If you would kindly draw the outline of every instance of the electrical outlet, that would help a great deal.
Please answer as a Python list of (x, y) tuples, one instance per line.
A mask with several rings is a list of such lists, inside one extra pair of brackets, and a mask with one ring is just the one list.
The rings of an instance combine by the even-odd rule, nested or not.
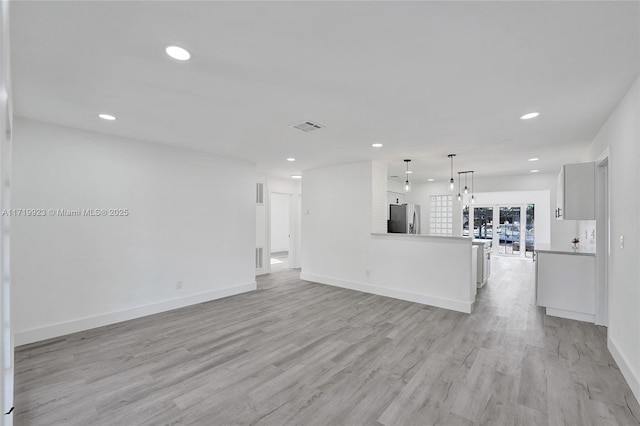
[(181, 289), (182, 287), (182, 283), (183, 285), (182, 281), (177, 281), (176, 285), (176, 289)]

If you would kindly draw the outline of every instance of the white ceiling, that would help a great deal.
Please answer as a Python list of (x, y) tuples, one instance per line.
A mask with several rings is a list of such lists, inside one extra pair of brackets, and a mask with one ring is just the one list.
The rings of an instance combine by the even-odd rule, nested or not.
[[(15, 114), (65, 126), (196, 149), (256, 162), (260, 171), (284, 177), (313, 167), (366, 159), (389, 160), (391, 174), (404, 175), (404, 158), (412, 158), (413, 181), (429, 178), (448, 180), (449, 171), (448, 153), (457, 153), (456, 170), (476, 169), (476, 178), (485, 175), (524, 174), (532, 168), (555, 172), (563, 163), (579, 161), (583, 151), (639, 73), (640, 3), (636, 2), (126, 2), (15, 2), (10, 3)], [(182, 64), (165, 56), (164, 48), (171, 43), (190, 49), (193, 59)], [(309, 119), (327, 127), (312, 133), (303, 133), (288, 126)], [(540, 111), (539, 119), (520, 121), (522, 113)], [(96, 118), (102, 111), (118, 116), (113, 123)], [(384, 142), (382, 150), (370, 148), (373, 142)], [(526, 158), (541, 157), (534, 167)], [(291, 164), (284, 159), (292, 156), (299, 160)]]

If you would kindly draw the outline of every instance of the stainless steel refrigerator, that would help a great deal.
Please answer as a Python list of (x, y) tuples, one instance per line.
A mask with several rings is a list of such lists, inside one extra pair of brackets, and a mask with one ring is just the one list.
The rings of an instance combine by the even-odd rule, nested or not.
[(420, 206), (415, 204), (406, 204), (398, 205), (390, 204), (390, 218), (388, 222), (388, 233), (397, 233), (420, 234)]

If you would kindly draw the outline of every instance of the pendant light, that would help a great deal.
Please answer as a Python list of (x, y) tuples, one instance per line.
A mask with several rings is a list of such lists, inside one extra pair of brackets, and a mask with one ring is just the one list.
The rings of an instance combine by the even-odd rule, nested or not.
[(476, 200), (475, 201), (474, 188), (474, 171), (471, 171), (472, 176), (472, 180), (471, 193), (472, 193), (471, 198), (471, 203), (474, 204)]
[(455, 154), (449, 154), (448, 156), (450, 159), (451, 166), (450, 167), (450, 181), (449, 188), (452, 192), (453, 191), (455, 187), (454, 183), (453, 174), (453, 158), (457, 155)]
[[(457, 197), (458, 201), (462, 201), (462, 196), (460, 192), (460, 172), (458, 172), (458, 177), (459, 189)], [(453, 179), (452, 180), (453, 182)]]
[(404, 188), (405, 192), (410, 192), (411, 188), (411, 185), (409, 181), (409, 162), (412, 160), (408, 159), (403, 160), (406, 164), (406, 178)]
[(468, 194), (469, 192), (469, 190), (467, 184), (467, 174), (465, 171), (465, 181), (464, 194)]

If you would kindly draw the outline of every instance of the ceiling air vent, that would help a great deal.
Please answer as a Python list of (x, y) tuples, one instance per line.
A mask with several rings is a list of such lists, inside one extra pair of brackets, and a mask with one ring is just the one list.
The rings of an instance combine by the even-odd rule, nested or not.
[(317, 130), (322, 128), (324, 127), (316, 123), (310, 121), (307, 121), (296, 124), (290, 126), (304, 132), (308, 132)]

